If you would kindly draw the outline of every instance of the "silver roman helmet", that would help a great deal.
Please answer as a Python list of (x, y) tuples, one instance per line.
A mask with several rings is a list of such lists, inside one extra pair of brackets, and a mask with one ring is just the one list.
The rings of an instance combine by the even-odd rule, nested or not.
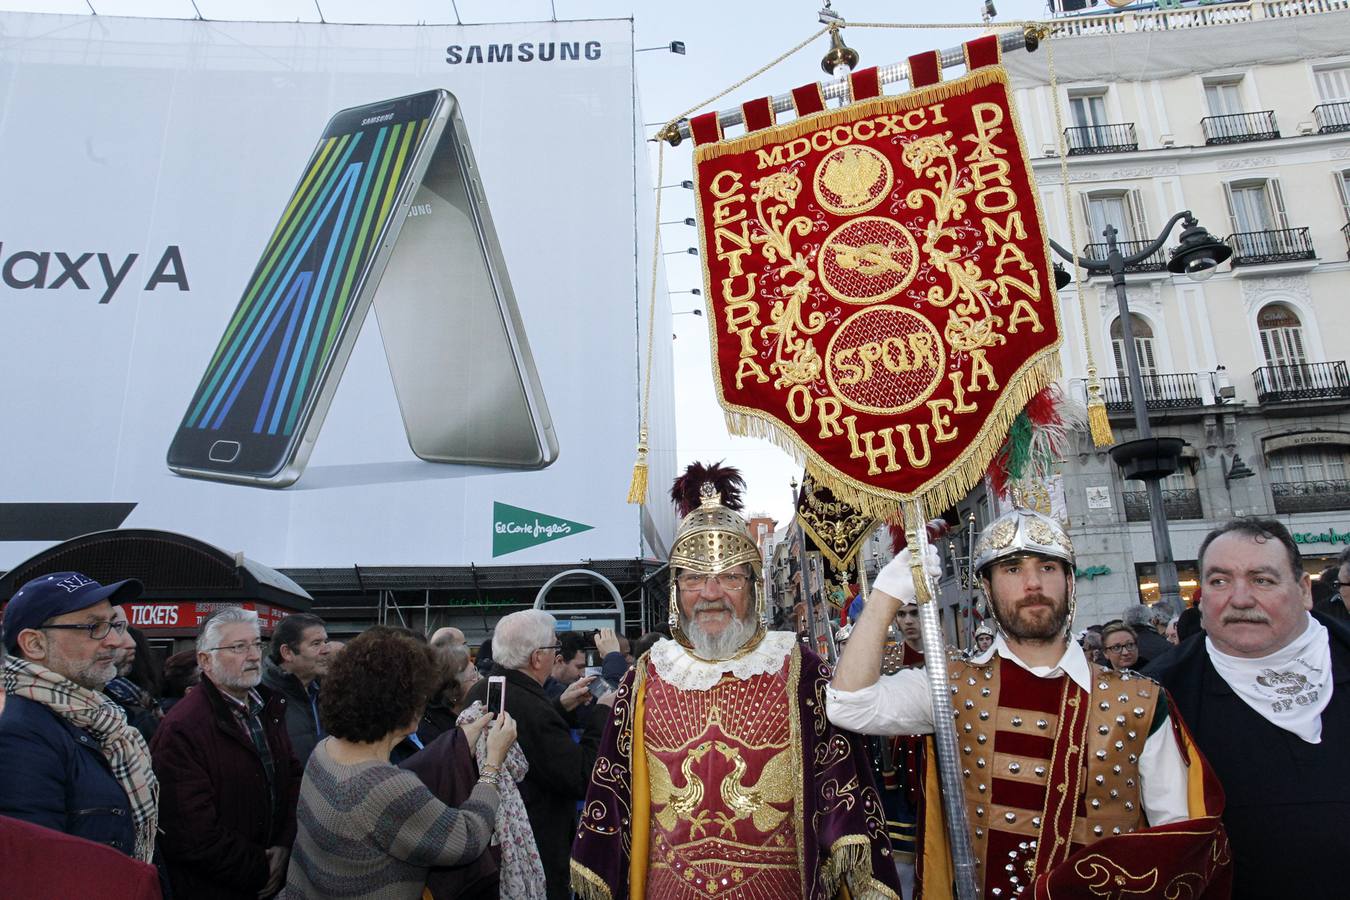
[[(1072, 623), (1076, 609), (1075, 576), (1076, 559), (1072, 542), (1062, 526), (1054, 518), (1029, 509), (1018, 508), (1005, 513), (987, 526), (976, 543), (974, 551), (974, 570), (983, 580), (988, 577), (987, 570), (994, 563), (1016, 556), (1039, 556), (1060, 560), (1065, 566), (1067, 574), (1068, 623)], [(991, 611), (997, 621), (997, 612), (991, 598), (986, 598)]]

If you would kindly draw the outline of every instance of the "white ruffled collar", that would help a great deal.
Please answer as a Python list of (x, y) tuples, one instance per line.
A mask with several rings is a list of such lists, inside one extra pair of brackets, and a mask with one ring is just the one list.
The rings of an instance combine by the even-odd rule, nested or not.
[(792, 632), (774, 631), (768, 633), (756, 647), (740, 656), (728, 660), (710, 661), (699, 659), (675, 640), (665, 639), (657, 642), (650, 651), (650, 658), (659, 677), (676, 688), (683, 690), (701, 691), (711, 689), (725, 674), (731, 674), (739, 680), (746, 680), (757, 675), (778, 673), (797, 638)]

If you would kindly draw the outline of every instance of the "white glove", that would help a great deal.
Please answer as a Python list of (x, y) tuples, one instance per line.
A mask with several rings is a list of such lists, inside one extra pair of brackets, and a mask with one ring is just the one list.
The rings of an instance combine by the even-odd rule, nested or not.
[[(904, 605), (915, 602), (916, 593), (911, 568), (911, 552), (907, 547), (883, 567), (874, 580), (873, 587), (877, 590), (896, 598)], [(941, 575), (942, 571), (940, 560), (936, 548), (931, 544), (925, 549), (924, 568), (929, 577), (935, 579)]]

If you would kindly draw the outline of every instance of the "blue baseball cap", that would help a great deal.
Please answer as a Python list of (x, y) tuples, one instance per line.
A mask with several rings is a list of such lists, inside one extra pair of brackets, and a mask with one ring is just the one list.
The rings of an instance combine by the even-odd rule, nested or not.
[(137, 579), (128, 579), (105, 586), (78, 572), (59, 572), (37, 577), (24, 584), (11, 598), (4, 610), (4, 643), (8, 651), (15, 652), (20, 631), (27, 629), (35, 629), (54, 617), (88, 608), (104, 600), (116, 605), (135, 600), (143, 593), (143, 584)]

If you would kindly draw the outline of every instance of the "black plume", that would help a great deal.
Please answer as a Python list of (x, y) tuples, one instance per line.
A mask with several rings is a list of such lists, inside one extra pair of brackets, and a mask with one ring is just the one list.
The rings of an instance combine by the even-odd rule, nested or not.
[(741, 494), (745, 487), (745, 482), (738, 469), (724, 465), (719, 461), (708, 465), (696, 462), (689, 465), (683, 474), (673, 482), (670, 495), (680, 516), (686, 516), (701, 504), (700, 489), (706, 483), (711, 482), (720, 494), (722, 505), (737, 512), (742, 509)]

